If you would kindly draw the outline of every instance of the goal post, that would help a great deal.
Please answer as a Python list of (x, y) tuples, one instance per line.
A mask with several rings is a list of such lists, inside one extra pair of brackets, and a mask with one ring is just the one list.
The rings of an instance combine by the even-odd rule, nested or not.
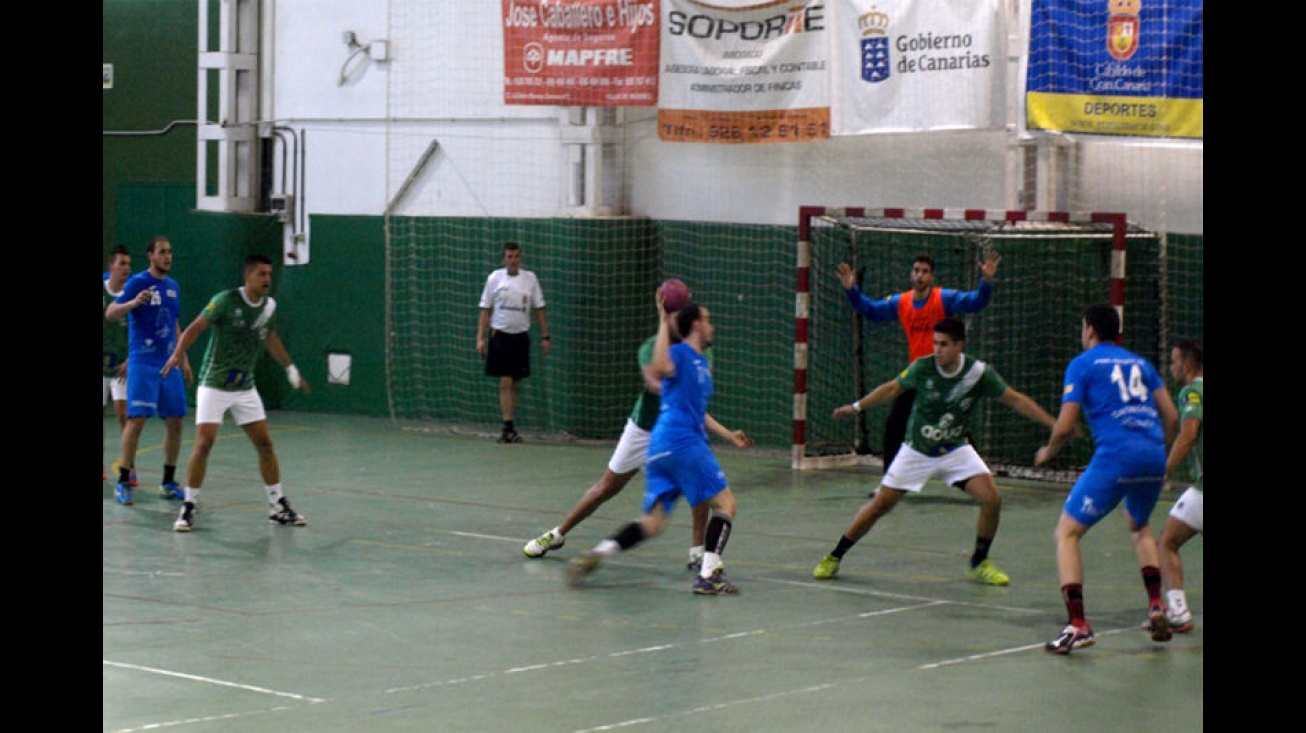
[[(990, 249), (1002, 255), (993, 300), (982, 312), (962, 316), (968, 325), (967, 353), (988, 363), (1011, 385), (1055, 415), (1059, 409), (1061, 384), (1067, 362), (1081, 351), (1079, 318), (1085, 304), (1109, 301), (1122, 314), (1122, 343), (1152, 358), (1163, 351), (1158, 298), (1161, 246), (1159, 235), (1129, 223), (1124, 213), (933, 208), (801, 207), (798, 214), (793, 393), (792, 468), (814, 469), (861, 464), (882, 465), (883, 424), (888, 406), (872, 408), (853, 420), (835, 421), (831, 412), (893, 377), (907, 365), (906, 339), (898, 322), (865, 323), (849, 303), (837, 276), (837, 264), (847, 261), (857, 273), (859, 287), (867, 297), (880, 298), (907, 291), (912, 258), (923, 251), (935, 258), (935, 286), (960, 290), (976, 289), (982, 276), (979, 266)], [(1072, 480), (1091, 454), (1091, 440), (1076, 440), (1051, 467), (1034, 469), (1033, 456), (1048, 430), (992, 400), (982, 403), (973, 417), (972, 440), (995, 473), (1057, 481)]]

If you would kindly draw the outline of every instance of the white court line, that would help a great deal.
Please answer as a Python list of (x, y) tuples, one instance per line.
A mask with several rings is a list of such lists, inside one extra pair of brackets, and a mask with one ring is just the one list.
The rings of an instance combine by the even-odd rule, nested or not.
[(239, 718), (291, 710), (293, 706), (280, 706), (261, 710), (220, 715), (206, 716), (147, 724), (139, 727), (115, 729), (109, 733), (138, 733), (185, 725), (226, 720), (233, 720)]
[[(1009, 654), (1043, 648), (1044, 643), (1037, 643), (1032, 645), (1028, 645), (999, 650), (922, 665), (916, 669), (932, 669), (986, 659)], [(1136, 630), (1138, 627), (1127, 627), (1103, 631), (1095, 631), (1095, 638)]]
[(154, 668), (103, 660), (103, 665), (138, 671), (150, 672), (156, 674), (240, 689), (315, 703), (325, 702), (325, 698), (316, 698), (307, 696), (221, 680)]

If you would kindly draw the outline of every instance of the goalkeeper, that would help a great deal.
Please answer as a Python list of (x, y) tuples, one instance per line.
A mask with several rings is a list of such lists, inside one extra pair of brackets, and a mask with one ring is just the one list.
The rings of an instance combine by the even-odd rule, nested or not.
[[(987, 306), (993, 295), (993, 281), (1001, 256), (990, 250), (981, 266), (983, 277), (978, 288), (972, 291), (962, 291), (933, 286), (933, 278), (935, 263), (931, 255), (921, 252), (914, 257), (910, 275), (911, 289), (875, 301), (863, 294), (857, 286), (855, 272), (849, 264), (841, 263), (838, 268), (838, 275), (851, 305), (863, 317), (874, 322), (898, 320), (907, 336), (910, 362), (933, 353), (934, 325), (944, 318), (978, 312)], [(916, 393), (915, 389), (906, 389), (893, 402), (885, 422), (883, 466), (887, 471), (905, 438), (907, 425)]]

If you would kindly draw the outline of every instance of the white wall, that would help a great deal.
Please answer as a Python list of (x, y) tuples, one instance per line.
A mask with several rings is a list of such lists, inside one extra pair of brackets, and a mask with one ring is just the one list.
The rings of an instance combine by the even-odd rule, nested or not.
[[(303, 130), (307, 154), (304, 204), (312, 214), (381, 215), (434, 138), (440, 148), (395, 211), (401, 214), (509, 216), (566, 215), (570, 177), (560, 128), (565, 108), (502, 104), (503, 58), (499, 1), (491, 0), (264, 0), (272, 45), (271, 111), (278, 125)], [(800, 205), (925, 206), (1015, 209), (1024, 180), (1015, 149), (1020, 133), (1000, 131), (844, 136), (817, 143), (750, 145), (664, 143), (657, 138), (653, 108), (628, 108), (621, 127), (626, 213), (662, 219), (793, 224)], [(1115, 138), (1072, 139), (1079, 165), (1066, 185), (1072, 209), (1124, 211), (1138, 224), (1177, 233), (1202, 233), (1203, 143), (1139, 141)], [(390, 62), (368, 61), (342, 84), (342, 69), (351, 51), (341, 37), (352, 30), (361, 43), (389, 39)], [(1028, 17), (1028, 0), (1012, 0), (1016, 14)]]

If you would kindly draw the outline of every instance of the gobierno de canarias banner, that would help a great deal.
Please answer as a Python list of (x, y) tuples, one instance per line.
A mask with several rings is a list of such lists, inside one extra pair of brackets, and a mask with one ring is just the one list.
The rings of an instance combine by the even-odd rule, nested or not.
[(1025, 107), (1027, 128), (1077, 133), (1150, 137), (1203, 138), (1203, 0), (1032, 0)]
[(662, 141), (736, 144), (807, 142), (828, 139), (830, 132), (829, 67), (829, 18), (826, 0), (663, 0), (658, 116), (658, 135)]
[(832, 62), (833, 135), (961, 129), (1000, 129), (1005, 126), (1004, 87), (1008, 75), (999, 0), (830, 0), (835, 3), (835, 45)]
[(504, 104), (515, 105), (598, 106), (654, 106), (658, 98), (658, 61), (661, 18), (659, 0), (503, 0), (504, 78)]

